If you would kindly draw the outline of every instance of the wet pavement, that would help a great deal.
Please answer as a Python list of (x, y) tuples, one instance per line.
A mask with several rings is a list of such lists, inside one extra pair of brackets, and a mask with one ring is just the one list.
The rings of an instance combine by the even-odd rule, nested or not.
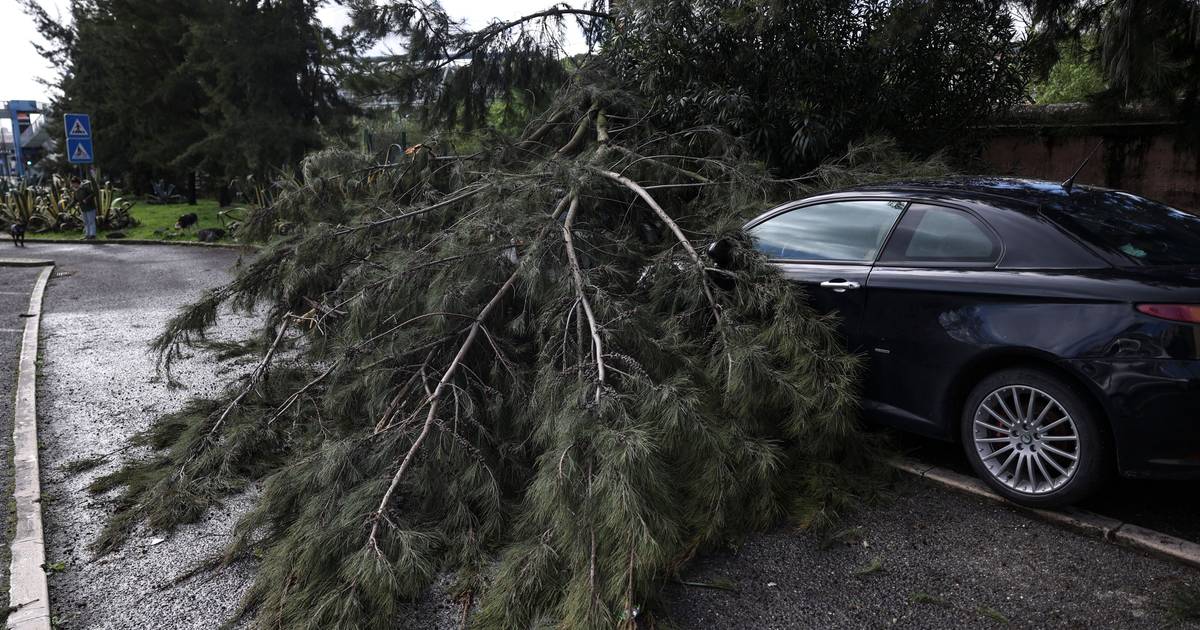
[[(3, 526), (0, 530), (0, 540), (3, 544), (0, 550), (0, 610), (8, 609), (9, 546), (14, 517), (9, 506), (12, 495), (13, 472), (12, 467), (12, 438), (17, 367), (25, 320), (20, 316), (28, 310), (31, 289), (42, 268), (0, 267), (0, 496), (2, 500), (4, 519)], [(6, 251), (0, 250), (0, 256), (7, 255)]]

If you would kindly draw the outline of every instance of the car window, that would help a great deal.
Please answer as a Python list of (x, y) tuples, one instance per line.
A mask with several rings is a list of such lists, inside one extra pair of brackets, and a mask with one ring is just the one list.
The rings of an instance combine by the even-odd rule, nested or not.
[(1200, 264), (1200, 217), (1135, 195), (1121, 192), (1083, 189), (1075, 191), (1069, 196), (1069, 201), (1043, 207), (1043, 214), (1095, 246), (1120, 255), (1131, 265), (1144, 266)]
[(980, 263), (994, 262), (999, 257), (1000, 245), (996, 238), (979, 219), (964, 211), (946, 207), (920, 204), (913, 204), (898, 227), (881, 258), (881, 262), (926, 262), (949, 263), (953, 262)]
[(904, 202), (876, 200), (847, 200), (801, 207), (773, 217), (747, 230), (757, 249), (773, 259), (796, 260), (874, 262), (881, 246), (904, 207)]

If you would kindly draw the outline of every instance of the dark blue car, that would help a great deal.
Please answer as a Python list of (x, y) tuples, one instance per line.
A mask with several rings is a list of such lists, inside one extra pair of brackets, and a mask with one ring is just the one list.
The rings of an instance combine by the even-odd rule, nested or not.
[(868, 357), (862, 404), (867, 417), (912, 432), (960, 442), (977, 473), (1002, 495), (1022, 504), (1045, 506), (1076, 502), (1099, 488), (1112, 473), (1145, 478), (1200, 478), (1200, 217), (1121, 191), (1015, 179), (973, 178), (871, 186), (817, 196), (776, 207), (745, 226), (757, 246), (790, 278), (805, 285), (813, 303), (822, 311), (839, 311), (847, 345)]

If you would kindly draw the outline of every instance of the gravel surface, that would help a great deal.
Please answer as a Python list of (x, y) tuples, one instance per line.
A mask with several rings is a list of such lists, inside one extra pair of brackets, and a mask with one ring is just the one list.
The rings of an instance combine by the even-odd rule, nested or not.
[[(238, 254), (226, 250), (133, 246), (42, 245), (40, 254), (55, 258), (59, 265), (47, 291), (42, 338), (43, 369), (39, 383), (39, 435), (42, 446), (42, 476), (52, 610), (58, 628), (215, 628), (235, 610), (251, 576), (251, 567), (239, 566), (169, 587), (170, 580), (220, 552), (237, 516), (249, 506), (244, 496), (211, 513), (205, 521), (182, 527), (165, 539), (140, 530), (119, 551), (98, 558), (89, 550), (110, 510), (103, 499), (89, 494), (85, 487), (98, 476), (112, 471), (134, 452), (118, 452), (130, 435), (148, 426), (155, 417), (178, 408), (188, 397), (216, 392), (216, 369), (225, 371), (199, 354), (176, 364), (174, 375), (189, 387), (173, 390), (155, 377), (154, 360), (146, 345), (178, 307), (198, 297), (201, 290), (222, 281)], [(105, 464), (84, 472), (70, 473), (63, 469), (65, 463), (105, 455)], [(238, 337), (252, 322), (243, 318), (229, 318), (217, 338)]]
[[(1039, 522), (1004, 507), (944, 490), (923, 482), (901, 480), (894, 498), (853, 515), (844, 525), (851, 532), (835, 541), (783, 531), (752, 537), (736, 551), (713, 554), (696, 562), (686, 572), (684, 582), (732, 583), (738, 592), (674, 585), (667, 588), (667, 599), (675, 622), (682, 628), (728, 629), (825, 628), (896, 628), (949, 629), (985, 627), (1123, 629), (1168, 627), (1172, 623), (1164, 609), (1172, 589), (1183, 584), (1200, 589), (1200, 573)], [(1178, 628), (1200, 628), (1182, 623)]]
[[(14, 517), (10, 505), (12, 494), (12, 439), (15, 390), (18, 362), (25, 321), (20, 315), (28, 311), (30, 292), (41, 268), (0, 267), (0, 495), (3, 499), (3, 525), (0, 529), (0, 539), (3, 543), (0, 553), (0, 610), (6, 610), (9, 605), (9, 553)], [(6, 253), (0, 250), (0, 257)]]

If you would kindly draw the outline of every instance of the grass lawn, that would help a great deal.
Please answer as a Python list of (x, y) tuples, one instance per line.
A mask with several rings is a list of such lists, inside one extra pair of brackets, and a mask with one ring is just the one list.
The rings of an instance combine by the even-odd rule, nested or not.
[[(131, 208), (131, 214), (140, 223), (135, 227), (121, 230), (127, 239), (162, 240), (175, 241), (179, 240), (196, 241), (196, 231), (206, 228), (223, 228), (218, 213), (220, 208), (216, 200), (200, 199), (194, 207), (184, 203), (175, 204), (153, 205), (139, 201)], [(174, 226), (179, 217), (188, 213), (196, 213), (199, 223), (183, 232), (174, 231)], [(54, 232), (27, 235), (29, 239), (46, 238), (73, 238), (82, 236), (82, 230)], [(98, 231), (98, 239), (104, 239), (106, 231), (102, 230)], [(166, 235), (154, 233), (159, 230), (164, 231)], [(221, 241), (229, 241), (228, 236)]]

